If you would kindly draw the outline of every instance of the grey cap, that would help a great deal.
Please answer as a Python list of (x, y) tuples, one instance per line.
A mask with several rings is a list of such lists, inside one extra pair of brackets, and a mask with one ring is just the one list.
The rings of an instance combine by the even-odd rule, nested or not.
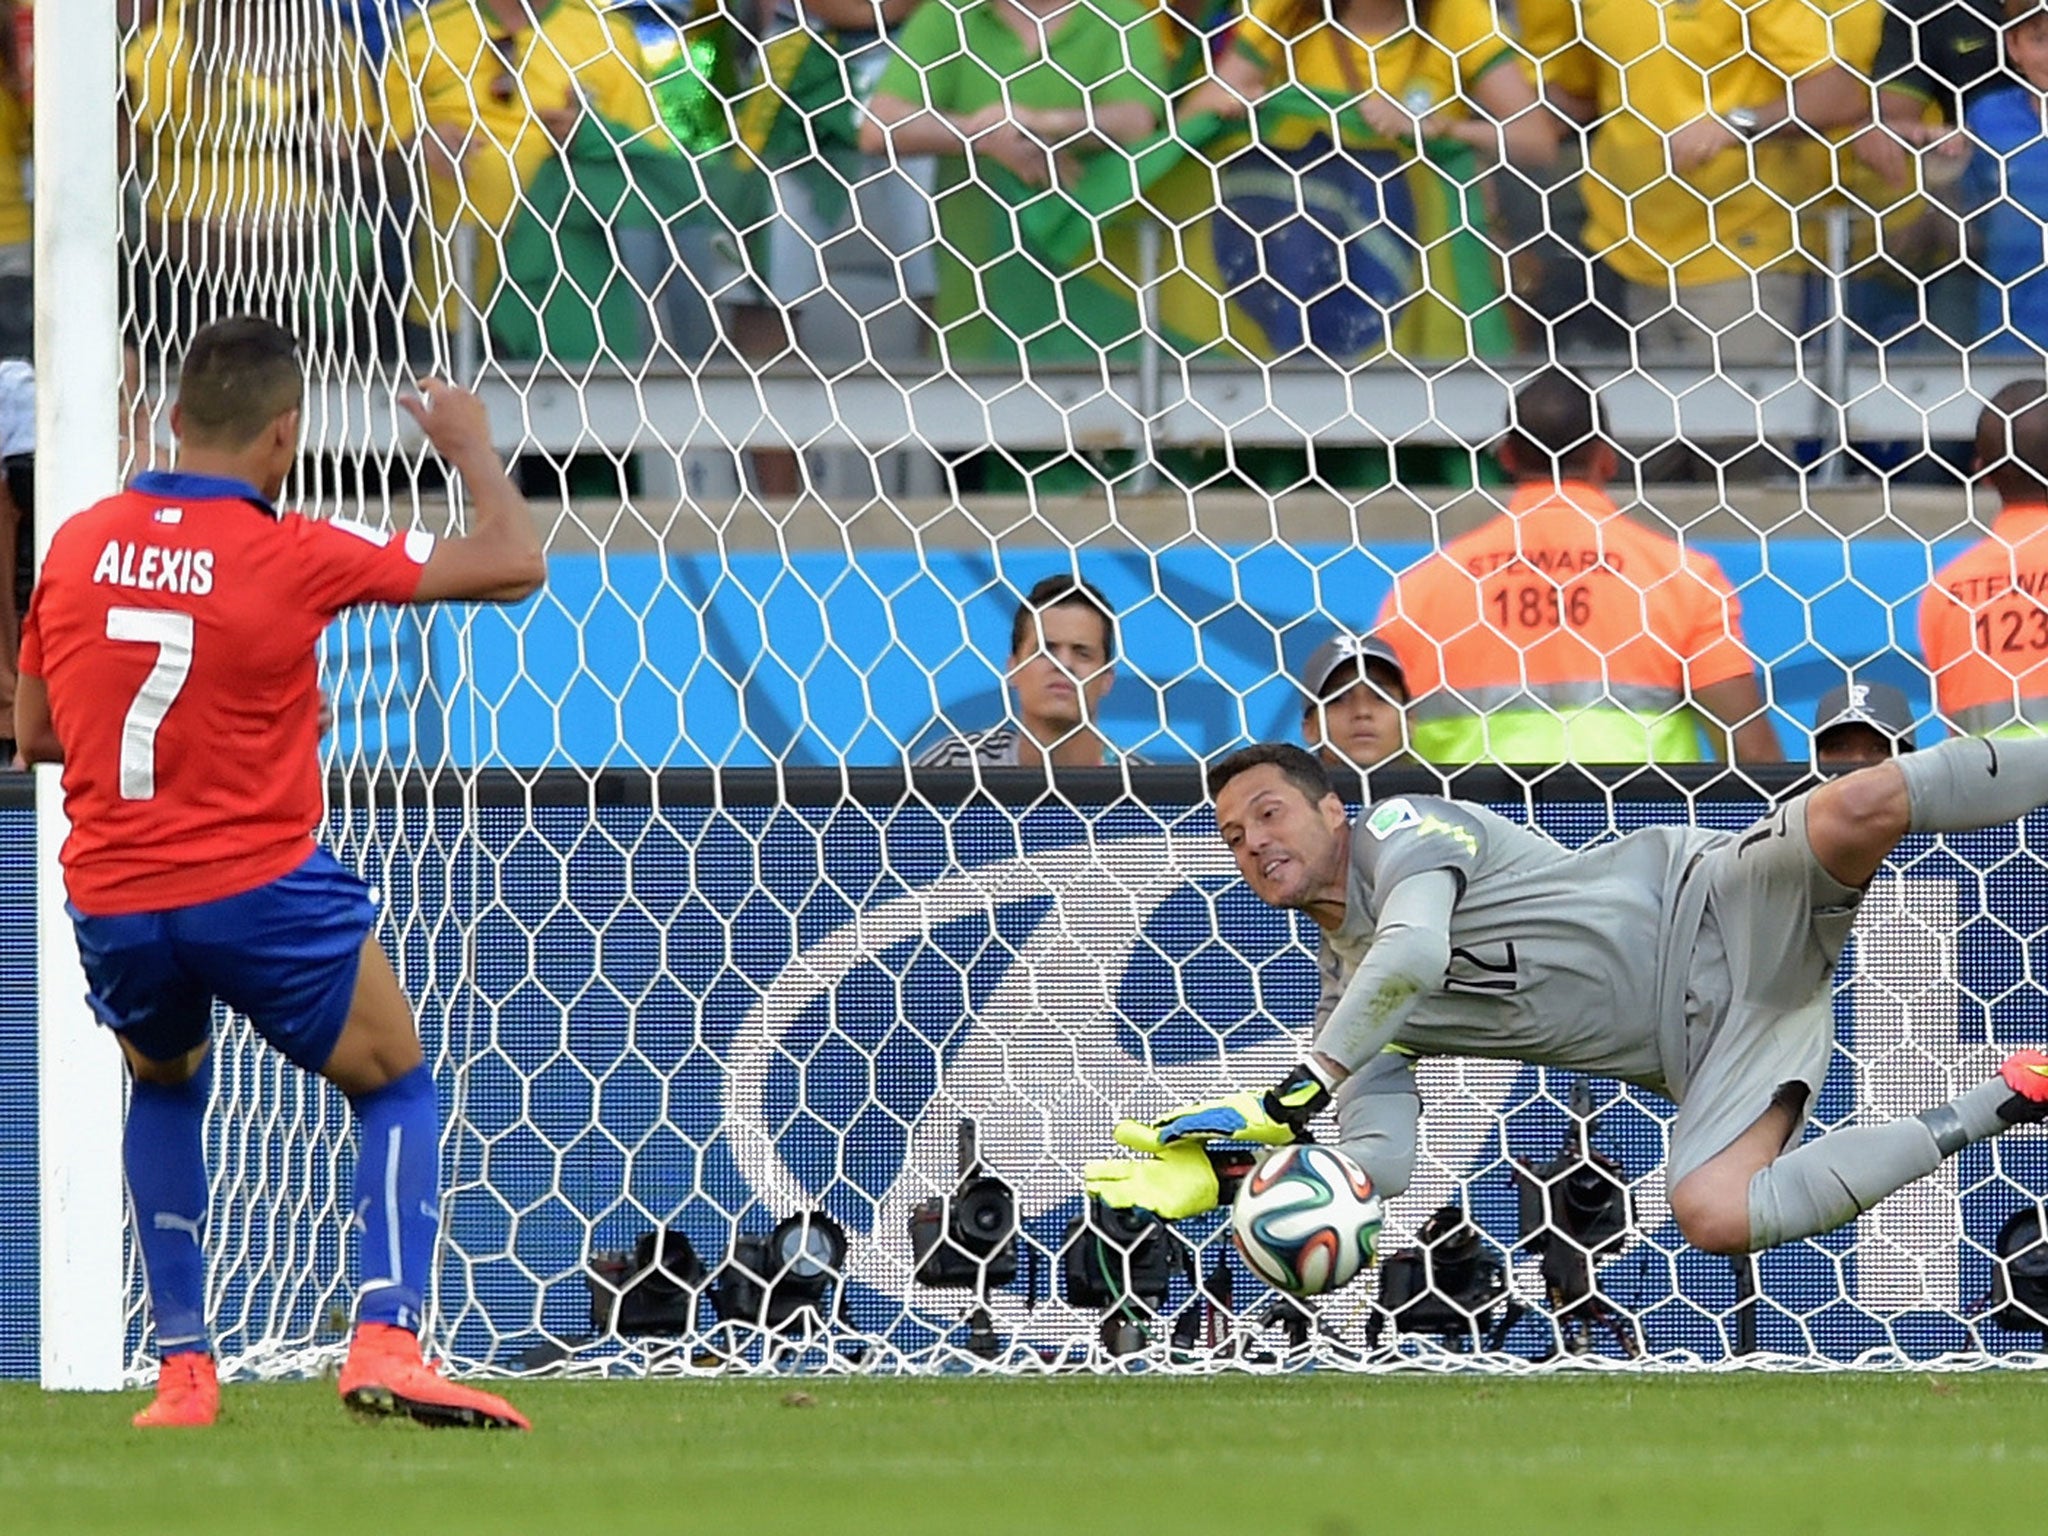
[(1839, 726), (1856, 723), (1871, 727), (1893, 741), (1899, 751), (1914, 751), (1914, 710), (1906, 695), (1897, 687), (1877, 681), (1851, 681), (1827, 691), (1817, 705), (1813, 735), (1817, 738)]
[(1404, 694), (1407, 689), (1405, 672), (1394, 649), (1385, 640), (1343, 632), (1339, 632), (1319, 645), (1307, 660), (1298, 677), (1299, 686), (1313, 700), (1325, 699), (1333, 677), (1349, 666), (1363, 667), (1368, 662), (1383, 664), (1400, 680)]

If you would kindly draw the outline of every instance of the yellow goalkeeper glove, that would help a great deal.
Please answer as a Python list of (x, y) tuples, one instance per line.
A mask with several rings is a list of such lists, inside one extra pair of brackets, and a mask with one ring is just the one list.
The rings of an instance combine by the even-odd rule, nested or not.
[(1176, 1220), (1205, 1213), (1235, 1196), (1237, 1186), (1253, 1165), (1253, 1154), (1243, 1150), (1212, 1149), (1193, 1141), (1181, 1141), (1149, 1157), (1089, 1162), (1083, 1170), (1087, 1193), (1112, 1207), (1145, 1209), (1166, 1220)]
[(1305, 1062), (1274, 1088), (1263, 1094), (1243, 1092), (1182, 1108), (1152, 1122), (1120, 1121), (1115, 1130), (1115, 1140), (1131, 1150), (1157, 1154), (1181, 1142), (1219, 1140), (1277, 1146), (1301, 1141), (1308, 1122), (1331, 1102), (1331, 1088), (1314, 1068)]

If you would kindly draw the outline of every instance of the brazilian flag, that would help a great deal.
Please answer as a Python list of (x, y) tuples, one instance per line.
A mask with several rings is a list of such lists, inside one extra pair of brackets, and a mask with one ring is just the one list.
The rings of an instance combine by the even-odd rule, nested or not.
[(608, 352), (623, 359), (643, 349), (650, 320), (647, 301), (621, 267), (610, 231), (623, 228), (666, 226), (676, 219), (707, 214), (710, 206), (696, 160), (663, 134), (634, 133), (593, 113), (585, 113), (564, 153), (545, 161), (524, 191), (521, 213), (506, 241), (501, 281), (487, 318), (497, 343), (508, 355), (583, 360)]
[(836, 32), (821, 37), (805, 26), (770, 39), (763, 49), (762, 80), (742, 99), (735, 112), (740, 166), (757, 172), (797, 168), (821, 217), (835, 227), (848, 216), (852, 186), (859, 178), (858, 126)]
[[(1226, 341), (1255, 356), (1269, 351), (1257, 326), (1225, 300), (1206, 224), (1218, 204), (1216, 165), (1251, 140), (1244, 124), (1204, 115), (1182, 120), (1126, 153), (1097, 153), (1074, 183), (1062, 189), (1031, 189), (998, 171), (991, 179), (1014, 209), (1016, 227), (1036, 269), (1067, 275), (1057, 283), (1058, 310), (1042, 318), (1018, 312), (1022, 287), (990, 280), (986, 291), (1002, 295), (1008, 330), (1029, 335), (1058, 320), (1092, 320), (1096, 335), (1130, 336), (1137, 325), (1137, 278), (1130, 233), (1140, 216), (1150, 215), (1162, 225), (1158, 312), (1167, 345), (1192, 352)], [(1503, 355), (1511, 350), (1499, 254), (1484, 238), (1477, 155), (1462, 142), (1431, 140), (1406, 172), (1418, 220), (1414, 235), (1425, 252), (1420, 292), (1402, 314), (1393, 346), (1398, 354), (1421, 358)], [(1356, 113), (1292, 85), (1271, 91), (1255, 108), (1260, 133), (1269, 137), (1286, 122), (1318, 121), (1370, 133)]]

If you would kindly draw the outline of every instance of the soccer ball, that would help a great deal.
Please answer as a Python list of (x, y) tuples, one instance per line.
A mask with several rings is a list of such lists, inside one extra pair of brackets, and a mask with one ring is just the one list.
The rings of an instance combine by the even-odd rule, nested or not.
[(1233, 1241), (1254, 1272), (1277, 1288), (1297, 1296), (1313, 1296), (1340, 1288), (1373, 1262), (1383, 1217), (1382, 1202), (1365, 1172), (1347, 1156), (1332, 1148), (1312, 1144), (1282, 1148), (1247, 1175), (1232, 1205)]

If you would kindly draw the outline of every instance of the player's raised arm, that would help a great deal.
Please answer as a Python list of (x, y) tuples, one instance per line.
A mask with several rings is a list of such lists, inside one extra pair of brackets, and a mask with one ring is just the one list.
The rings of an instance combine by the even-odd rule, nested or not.
[(546, 561), (540, 534), (525, 499), (511, 480), (491, 438), (487, 412), (476, 394), (438, 379), (426, 379), (417, 395), (402, 396), (399, 403), (414, 419), (443, 460), (464, 479), (472, 504), (472, 525), (468, 534), (440, 539), (423, 568), (414, 603), (450, 600), (517, 602), (537, 591), (546, 579)]

